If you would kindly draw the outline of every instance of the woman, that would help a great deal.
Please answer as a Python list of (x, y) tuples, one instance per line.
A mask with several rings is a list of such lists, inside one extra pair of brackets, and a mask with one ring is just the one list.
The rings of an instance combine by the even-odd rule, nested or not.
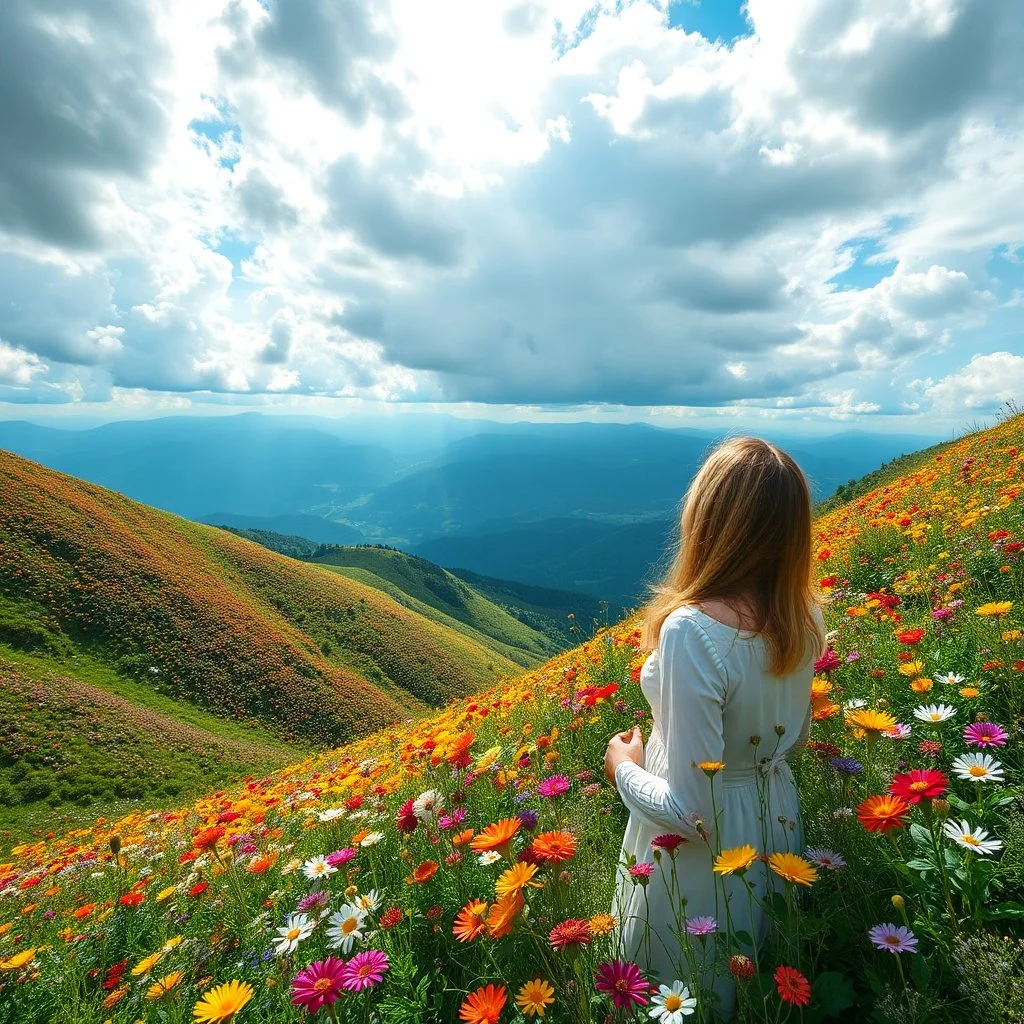
[[(678, 551), (665, 579), (646, 609), (645, 643), (652, 650), (639, 679), (652, 710), (653, 726), (645, 749), (639, 729), (616, 735), (608, 744), (604, 768), (631, 814), (623, 842), (614, 911), (621, 924), (622, 954), (638, 962), (652, 980), (669, 985), (676, 979), (704, 987), (704, 1019), (730, 1018), (736, 994), (723, 964), (714, 962), (715, 938), (694, 939), (685, 932), (700, 917), (760, 940), (766, 927), (760, 905), (771, 884), (764, 863), (757, 859), (744, 875), (757, 897), (752, 901), (737, 874), (719, 879), (711, 868), (716, 853), (747, 845), (762, 853), (803, 850), (798, 796), (787, 760), (803, 748), (810, 722), (810, 687), (814, 663), (823, 646), (823, 625), (812, 580), (811, 502), (806, 480), (794, 461), (777, 447), (759, 439), (740, 437), (723, 442), (707, 459), (689, 487), (683, 509)], [(670, 852), (663, 846), (656, 858), (651, 841), (668, 833), (687, 840)], [(644, 887), (627, 869), (634, 861), (656, 864)]]

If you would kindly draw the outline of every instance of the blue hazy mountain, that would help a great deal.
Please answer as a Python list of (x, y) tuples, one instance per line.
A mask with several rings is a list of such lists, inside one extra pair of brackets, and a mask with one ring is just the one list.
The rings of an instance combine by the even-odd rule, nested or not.
[[(0, 422), (0, 446), (51, 467), (119, 491), (132, 498), (198, 520), (242, 529), (272, 531), (337, 545), (365, 542), (393, 545), (447, 567), (526, 584), (581, 592), (627, 605), (637, 601), (669, 541), (678, 504), (696, 467), (719, 435), (707, 430), (657, 428), (642, 424), (590, 423), (497, 423), (429, 413), (325, 418), (248, 414), (210, 417), (186, 416), (112, 423), (89, 429), (59, 429), (20, 422)], [(936, 438), (850, 431), (826, 436), (769, 435), (793, 453), (809, 477), (816, 499), (827, 497), (840, 485)]]

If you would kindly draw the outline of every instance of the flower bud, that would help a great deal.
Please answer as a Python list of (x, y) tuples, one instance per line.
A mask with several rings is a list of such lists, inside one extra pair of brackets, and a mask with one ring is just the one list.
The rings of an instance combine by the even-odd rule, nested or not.
[(894, 894), (891, 898), (892, 904), (895, 909), (901, 911), (905, 909), (905, 899), (899, 894)]
[(950, 810), (950, 802), (944, 799), (935, 798), (931, 802), (931, 808), (937, 819), (944, 820), (948, 817)]

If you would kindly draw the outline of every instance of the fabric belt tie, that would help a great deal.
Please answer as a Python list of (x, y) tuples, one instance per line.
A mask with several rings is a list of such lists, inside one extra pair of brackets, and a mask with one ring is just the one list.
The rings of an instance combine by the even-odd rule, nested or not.
[(736, 788), (755, 784), (763, 780), (769, 784), (774, 784), (784, 780), (795, 784), (791, 767), (784, 756), (763, 759), (755, 766), (740, 768), (723, 768), (717, 779), (724, 788)]

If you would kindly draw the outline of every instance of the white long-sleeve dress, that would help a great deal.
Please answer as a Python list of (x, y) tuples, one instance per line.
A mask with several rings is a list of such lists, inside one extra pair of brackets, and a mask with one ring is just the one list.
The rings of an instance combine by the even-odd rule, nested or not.
[[(675, 850), (676, 898), (685, 897), (685, 919), (712, 916), (726, 929), (726, 898), (733, 928), (760, 940), (764, 929), (763, 914), (736, 878), (717, 881), (712, 871), (713, 851), (751, 844), (759, 853), (804, 852), (798, 797), (787, 757), (804, 744), (810, 721), (810, 686), (816, 652), (810, 652), (804, 666), (788, 677), (769, 675), (764, 639), (741, 632), (689, 605), (669, 614), (661, 630), (659, 645), (643, 665), (639, 683), (652, 711), (652, 730), (645, 748), (645, 767), (627, 761), (618, 766), (614, 781), (630, 815), (624, 838), (613, 911), (620, 922), (621, 954), (636, 961), (652, 980), (666, 985), (677, 979), (693, 984), (681, 953), (671, 883), (672, 858), (663, 854), (645, 889), (635, 884), (625, 868), (629, 854), (639, 862), (654, 862), (651, 840), (664, 833), (680, 834), (688, 841)], [(726, 974), (702, 998), (715, 1004), (720, 1019), (729, 1020), (736, 994)], [(764, 864), (756, 861), (745, 876), (762, 898), (771, 882)], [(726, 767), (714, 777), (714, 812), (712, 808), (712, 783), (698, 764), (723, 761)], [(690, 940), (698, 956), (710, 957), (713, 941)], [(709, 842), (694, 827), (699, 818)]]

